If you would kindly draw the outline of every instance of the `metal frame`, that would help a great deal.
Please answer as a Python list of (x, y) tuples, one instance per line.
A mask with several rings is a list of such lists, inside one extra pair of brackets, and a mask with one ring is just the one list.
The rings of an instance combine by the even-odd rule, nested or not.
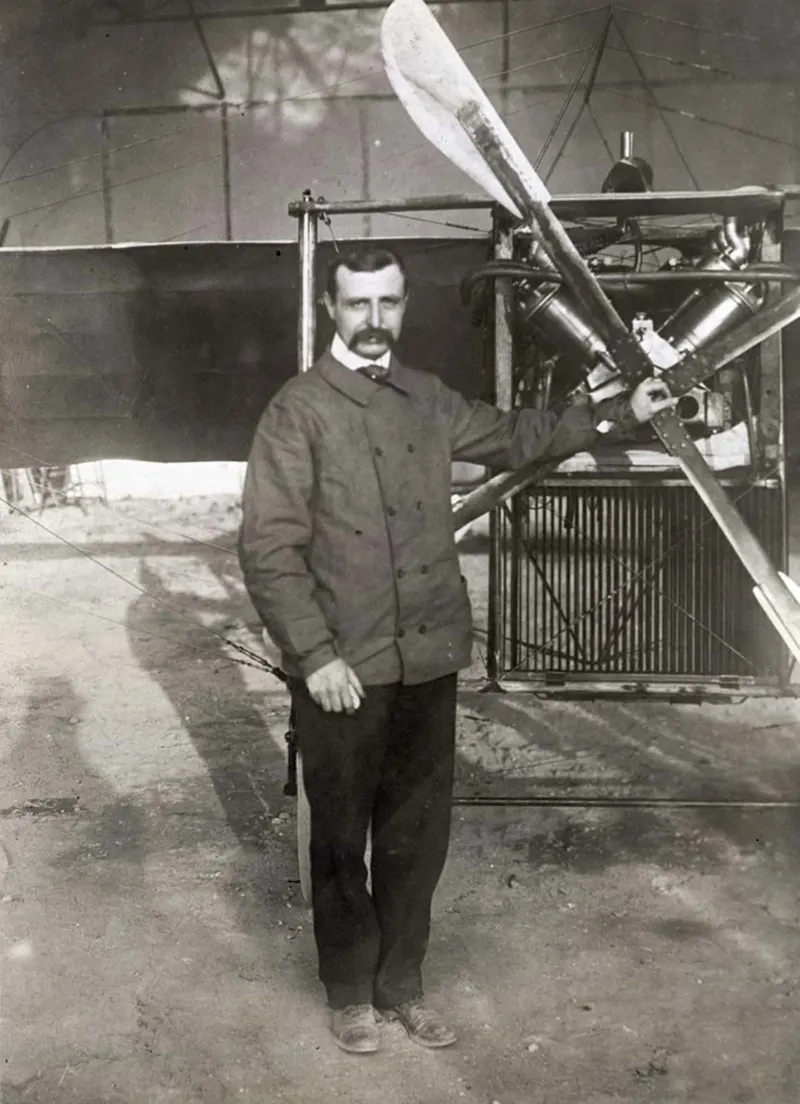
[[(309, 371), (314, 361), (316, 330), (315, 262), (319, 220), (337, 214), (492, 209), (492, 240), (495, 259), (513, 256), (514, 228), (506, 213), (491, 202), (466, 196), (439, 196), (390, 202), (364, 200), (338, 203), (314, 198), (307, 190), (300, 200), (289, 205), (289, 214), (297, 219), (300, 299), (297, 334), (298, 372)], [(635, 681), (615, 675), (587, 686), (567, 676), (560, 687), (549, 687), (549, 696), (575, 698), (655, 697), (687, 703), (715, 697), (730, 700), (774, 694), (774, 689), (745, 678), (710, 688), (707, 679), (646, 676)], [(486, 795), (454, 795), (453, 804), (461, 806), (588, 807), (622, 808), (697, 807), (748, 808), (797, 807), (796, 801), (715, 800), (668, 797), (573, 797)], [(487, 691), (520, 692), (542, 691), (528, 681), (503, 678), (498, 645), (504, 629), (503, 608), (499, 602), (504, 564), (497, 552), (502, 507), (490, 510), (490, 546), (488, 592)], [(501, 409), (511, 409), (514, 392), (514, 341), (503, 305), (503, 282), (496, 281), (489, 348), (494, 362), (494, 400)], [(303, 782), (302, 762), (291, 715), (287, 736), (289, 763), (286, 794), (297, 795), (299, 873), (303, 899), (310, 904), (312, 890), (309, 857), (310, 810)], [(695, 213), (698, 203), (703, 211), (730, 210), (731, 194), (651, 194), (640, 198), (650, 213)], [(782, 209), (784, 193), (755, 188), (750, 195), (737, 195), (733, 206), (751, 205), (772, 216)], [(782, 461), (782, 392), (767, 393), (777, 420), (768, 442)], [(588, 197), (587, 205), (620, 214), (632, 201), (628, 196)], [(552, 207), (567, 217), (570, 211), (580, 210), (582, 197), (554, 198)], [(780, 377), (780, 330), (766, 340)], [(686, 485), (686, 481), (672, 471), (662, 482)], [(779, 248), (779, 232), (769, 244), (769, 260)], [(780, 484), (785, 489), (782, 468), (778, 469)], [(793, 301), (789, 306), (797, 314), (799, 305)]]
[[(554, 697), (657, 697), (683, 701), (787, 693), (792, 664), (788, 652), (782, 648), (778, 677), (683, 676), (647, 674), (623, 676), (583, 677), (575, 673), (514, 676), (514, 658), (518, 650), (516, 617), (519, 601), (523, 506), (527, 518), (527, 494), (518, 491), (505, 508), (506, 526), (494, 524), (491, 554), (497, 559), (511, 560), (507, 568), (507, 599), (502, 609), (499, 599), (493, 599), (487, 648), (494, 661), (491, 677), (493, 688), (514, 692), (532, 692)], [(786, 571), (788, 560), (788, 540), (783, 429), (783, 397), (781, 339), (779, 331), (759, 343), (760, 375), (758, 454), (752, 458), (752, 469), (744, 481), (716, 477), (716, 484), (771, 489), (777, 493), (781, 541), (779, 569)], [(621, 487), (640, 485), (645, 479), (662, 485), (691, 486), (692, 481), (665, 466), (663, 476), (656, 470), (626, 478), (610, 470), (587, 468), (585, 472), (559, 476), (555, 472), (539, 481), (540, 488), (577, 487), (582, 478), (585, 486)], [(784, 193), (775, 192), (770, 198), (775, 202), (758, 212), (767, 224), (761, 261), (779, 261)], [(661, 198), (652, 194), (646, 197), (624, 196), (626, 214), (663, 213)], [(731, 516), (728, 528), (755, 558), (766, 561), (760, 548)], [(706, 211), (718, 213), (717, 196), (700, 194), (686, 212)], [(753, 217), (752, 209), (736, 209), (736, 195), (730, 192), (725, 205), (727, 212)], [(496, 658), (502, 651), (511, 656), (512, 667), (503, 673)], [(594, 197), (588, 205), (595, 214), (605, 205), (605, 197)], [(497, 362), (496, 371), (513, 373), (513, 364)], [(510, 535), (511, 552), (506, 555), (502, 541)], [(506, 631), (507, 648), (502, 649), (500, 633)], [(499, 578), (499, 568), (489, 573), (493, 582)], [(690, 202), (690, 197), (681, 197), (677, 203)], [(501, 391), (509, 387), (506, 380), (500, 386)]]
[[(693, 675), (677, 678), (673, 675), (611, 676), (588, 680), (568, 674), (555, 681), (516, 678), (502, 670), (500, 642), (506, 629), (501, 593), (504, 585), (519, 589), (520, 580), (511, 567), (509, 579), (499, 551), (503, 508), (490, 510), (490, 552), (488, 592), (487, 689), (514, 692), (532, 692), (557, 697), (659, 697), (684, 701), (785, 693), (790, 668), (788, 661), (778, 682), (745, 677), (709, 679)], [(406, 213), (427, 211), (492, 210), (492, 241), (496, 260), (512, 256), (516, 233), (506, 213), (492, 201), (468, 196), (440, 195), (394, 201), (361, 200), (332, 202), (306, 191), (301, 200), (290, 203), (288, 213), (298, 221), (300, 305), (297, 338), (298, 371), (305, 372), (313, 365), (316, 333), (316, 306), (314, 269), (319, 221), (338, 214)], [(630, 217), (634, 215), (735, 214), (767, 223), (762, 260), (779, 260), (782, 215), (788, 189), (750, 188), (735, 192), (645, 193), (638, 195), (581, 195), (554, 197), (550, 207), (563, 220), (587, 216)], [(784, 568), (787, 559), (785, 485), (783, 466), (783, 415), (781, 339), (779, 330), (760, 344), (762, 364), (760, 398), (768, 415), (761, 428), (764, 451), (774, 470), (767, 479), (763, 470), (751, 472), (751, 484), (774, 488), (781, 494)], [(504, 290), (502, 281), (496, 281), (491, 340), (494, 365), (494, 402), (503, 410), (513, 405), (514, 374), (514, 343), (502, 305)], [(550, 476), (547, 483), (555, 487), (568, 479), (571, 486), (620, 480), (602, 469), (591, 475)], [(666, 470), (649, 472), (647, 478), (661, 485), (688, 485), (680, 471)], [(521, 510), (524, 495), (514, 494), (506, 510)]]

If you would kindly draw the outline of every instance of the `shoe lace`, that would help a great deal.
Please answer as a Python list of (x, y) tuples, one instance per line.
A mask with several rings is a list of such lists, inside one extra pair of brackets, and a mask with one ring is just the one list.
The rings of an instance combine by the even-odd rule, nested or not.
[(340, 1014), (342, 1021), (349, 1024), (358, 1022), (367, 1019), (371, 1022), (372, 1018), (372, 1007), (368, 1004), (360, 1004), (356, 1005), (351, 1005), (341, 1010)]
[(433, 1027), (440, 1027), (442, 1023), (441, 1018), (437, 1012), (422, 1002), (410, 1002), (404, 1006), (405, 1014), (410, 1024), (416, 1032)]

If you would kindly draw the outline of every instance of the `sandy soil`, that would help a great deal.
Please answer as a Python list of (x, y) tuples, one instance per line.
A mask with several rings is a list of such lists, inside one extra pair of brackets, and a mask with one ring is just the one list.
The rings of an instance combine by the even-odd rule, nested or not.
[[(452, 851), (438, 897), (427, 975), (430, 1001), (449, 1013), (461, 1037), (453, 1050), (429, 1054), (387, 1025), (381, 1054), (359, 1060), (332, 1046), (316, 974), (310, 917), (298, 891), (294, 802), (283, 794), (287, 703), (282, 686), (220, 638), (260, 651), (259, 631), (231, 553), (238, 516), (236, 502), (221, 499), (48, 509), (41, 516), (0, 518), (0, 756), (1, 979), (2, 1104), (206, 1104), (338, 1101), (359, 1104), (610, 1104), (614, 1102), (796, 1102), (800, 1094), (797, 1003), (800, 954), (800, 820), (797, 810), (502, 808), (455, 806)], [(557, 702), (484, 694), (467, 678), (460, 693), (458, 794), (800, 799), (800, 709), (793, 699), (710, 706)], [(485, 616), (485, 553), (475, 540), (463, 559), (480, 623)]]

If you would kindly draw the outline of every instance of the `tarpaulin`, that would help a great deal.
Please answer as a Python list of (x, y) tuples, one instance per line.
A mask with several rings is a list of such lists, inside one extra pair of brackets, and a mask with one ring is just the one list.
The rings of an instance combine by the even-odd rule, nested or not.
[[(296, 242), (143, 245), (0, 251), (0, 468), (67, 464), (96, 459), (137, 459), (166, 462), (246, 459), (257, 420), (273, 393), (297, 371), (298, 253)], [(409, 267), (412, 293), (398, 354), (410, 364), (433, 371), (468, 397), (491, 397), (491, 382), (485, 366), (483, 329), (474, 327), (458, 293), (464, 271), (489, 257), (489, 239), (443, 239), (375, 241), (398, 250)], [(318, 292), (322, 293), (325, 268), (334, 250), (333, 242), (321, 241), (318, 250)], [(318, 320), (318, 347), (331, 338), (331, 324), (321, 307)]]

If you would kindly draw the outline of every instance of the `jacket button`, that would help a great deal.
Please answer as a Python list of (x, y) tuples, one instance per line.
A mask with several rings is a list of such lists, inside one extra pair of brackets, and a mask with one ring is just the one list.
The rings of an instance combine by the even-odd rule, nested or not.
[(403, 638), (405, 635), (405, 630), (401, 628), (401, 629), (398, 630), (398, 634), (397, 634), (399, 638)]
[(376, 447), (374, 451), (375, 451), (375, 455), (380, 456), (378, 457), (383, 456), (383, 449), (380, 447)]
[(427, 574), (429, 570), (428, 565), (425, 564), (421, 566), (420, 570), (421, 574)]
[(422, 511), (423, 507), (423, 505), (421, 501), (417, 501), (416, 506), (417, 511)]
[(409, 443), (408, 445), (407, 443), (407, 451), (412, 454), (415, 450), (415, 448), (413, 444)]
[(403, 578), (405, 574), (405, 570), (401, 568), (397, 570), (397, 577), (399, 578)]
[(419, 630), (418, 630), (420, 634), (424, 634), (428, 631), (427, 630), (426, 626), (424, 624), (419, 626)]
[(392, 507), (388, 507), (387, 512), (388, 516), (393, 517), (396, 515), (396, 510)]

